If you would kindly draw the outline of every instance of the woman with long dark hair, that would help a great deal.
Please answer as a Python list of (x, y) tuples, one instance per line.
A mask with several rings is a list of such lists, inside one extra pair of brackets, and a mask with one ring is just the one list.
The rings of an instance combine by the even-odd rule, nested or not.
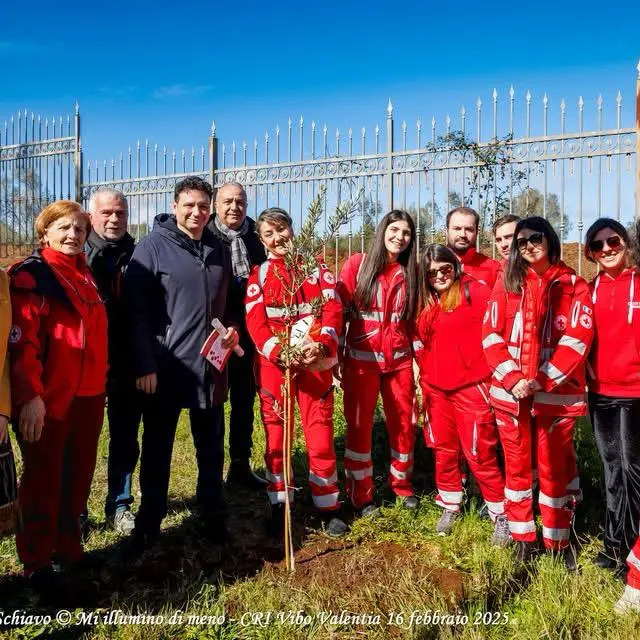
[(413, 219), (404, 211), (392, 210), (379, 223), (368, 254), (356, 254), (349, 258), (342, 269), (337, 287), (348, 325), (343, 356), (340, 365), (344, 395), (344, 408), (347, 427), (345, 458), (346, 488), (353, 505), (363, 516), (375, 512), (373, 493), (373, 470), (371, 454), (371, 439), (374, 413), (378, 395), (382, 397), (391, 450), (389, 481), (391, 488), (407, 508), (415, 508), (419, 505), (411, 484), (415, 435), (412, 329), (417, 297), (416, 235)]
[(624, 566), (624, 561), (639, 534), (640, 508), (640, 355), (640, 270), (632, 261), (632, 249), (628, 231), (618, 221), (608, 218), (600, 218), (588, 229), (585, 239), (585, 257), (599, 266), (600, 271), (590, 284), (594, 314), (595, 336), (590, 355), (590, 363), (593, 374), (589, 382), (589, 408), (597, 446), (603, 462), (606, 499), (604, 546), (595, 559), (596, 564), (603, 568), (614, 569)]
[(569, 571), (578, 568), (575, 553), (568, 543), (575, 501), (568, 488), (575, 474), (573, 436), (575, 420), (586, 413), (585, 362), (593, 334), (593, 312), (587, 283), (562, 262), (560, 240), (548, 221), (540, 217), (530, 217), (517, 224), (503, 281), (498, 281), (491, 297), (483, 328), (483, 343), (488, 363), (493, 372), (490, 400), (494, 409), (504, 453), (506, 478), (505, 505), (512, 536), (517, 543), (516, 561), (525, 562), (530, 558), (537, 538), (532, 499), (532, 438), (537, 444), (539, 502), (543, 526), (542, 535), (545, 549), (561, 554)]
[(508, 522), (504, 510), (504, 479), (497, 462), (496, 450), (498, 439), (494, 416), (489, 401), (489, 385), (491, 373), (487, 364), (482, 345), (482, 323), (491, 292), (487, 286), (462, 272), (460, 261), (451, 250), (441, 244), (431, 244), (426, 250), (421, 263), (420, 278), (420, 313), (416, 322), (416, 334), (422, 346), (417, 348), (416, 357), (420, 371), (420, 381), (425, 409), (425, 440), (435, 450), (437, 495), (435, 503), (444, 509), (435, 529), (441, 535), (447, 535), (460, 514), (463, 490), (459, 459), (461, 450), (477, 481), (495, 527), (492, 541), (495, 546), (507, 546), (510, 541)]

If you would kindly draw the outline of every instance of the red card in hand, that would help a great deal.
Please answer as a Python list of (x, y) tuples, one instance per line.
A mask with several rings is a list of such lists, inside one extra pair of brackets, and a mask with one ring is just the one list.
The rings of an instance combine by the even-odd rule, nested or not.
[(226, 365), (228, 359), (231, 353), (231, 349), (222, 346), (222, 337), (218, 331), (214, 329), (207, 338), (200, 351), (200, 354), (206, 358), (218, 371), (222, 371)]

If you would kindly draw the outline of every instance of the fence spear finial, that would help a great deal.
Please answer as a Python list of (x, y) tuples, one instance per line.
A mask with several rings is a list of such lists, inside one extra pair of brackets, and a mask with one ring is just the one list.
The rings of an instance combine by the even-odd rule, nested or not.
[(387, 109), (387, 115), (390, 119), (392, 117), (393, 111), (393, 106), (391, 100), (391, 98), (389, 97)]
[(216, 131), (216, 125), (215, 120), (212, 120), (211, 129), (211, 136), (214, 137), (215, 137)]
[(637, 66), (638, 76), (638, 80), (640, 80), (640, 58)]

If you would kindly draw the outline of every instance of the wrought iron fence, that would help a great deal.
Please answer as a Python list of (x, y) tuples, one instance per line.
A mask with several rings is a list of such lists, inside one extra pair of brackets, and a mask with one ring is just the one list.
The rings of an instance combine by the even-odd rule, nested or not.
[(81, 179), (80, 117), (77, 104), (74, 115), (46, 117), (20, 110), (5, 121), (0, 133), (0, 253), (2, 257), (20, 255), (31, 250), (35, 242), (33, 222), (39, 211), (50, 202), (59, 199), (75, 199)]
[[(11, 142), (5, 125), (4, 144), (0, 137), (0, 203), (4, 203), (2, 222), (10, 234), (1, 238), (5, 252), (16, 237), (32, 239), (32, 213), (51, 197), (74, 196), (87, 204), (92, 193), (103, 185), (121, 190), (129, 199), (131, 231), (139, 238), (150, 230), (155, 214), (169, 210), (175, 183), (187, 175), (201, 175), (217, 186), (234, 181), (246, 186), (251, 216), (274, 204), (288, 209), (298, 226), (321, 186), (326, 188), (324, 227), (335, 205), (360, 193), (356, 215), (324, 251), (337, 264), (343, 256), (366, 248), (367, 241), (381, 215), (394, 207), (406, 209), (415, 216), (420, 244), (442, 236), (446, 211), (463, 203), (479, 210), (484, 223), (483, 248), (491, 253), (487, 228), (500, 213), (539, 214), (549, 218), (576, 256), (581, 255), (584, 230), (595, 218), (606, 214), (626, 221), (634, 216), (634, 195), (640, 184), (637, 147), (640, 143), (640, 123), (626, 127), (622, 93), (608, 99), (578, 100), (572, 105), (529, 93), (519, 96), (512, 87), (502, 97), (495, 89), (485, 103), (479, 97), (475, 104), (437, 121), (398, 122), (390, 100), (381, 126), (334, 131), (301, 117), (248, 142), (219, 143), (214, 123), (206, 145), (176, 152), (146, 141), (109, 160), (81, 163), (79, 112), (76, 108), (73, 137), (67, 115), (67, 135), (63, 137), (61, 118), (49, 125), (31, 117), (31, 136), (28, 140), (26, 113), (11, 121)], [(33, 199), (22, 198), (14, 186), (38, 158), (46, 167), (33, 173), (52, 182), (54, 191), (32, 179)], [(636, 95), (640, 119), (640, 70)], [(61, 167), (66, 159), (67, 183)], [(582, 260), (572, 261), (582, 271)]]

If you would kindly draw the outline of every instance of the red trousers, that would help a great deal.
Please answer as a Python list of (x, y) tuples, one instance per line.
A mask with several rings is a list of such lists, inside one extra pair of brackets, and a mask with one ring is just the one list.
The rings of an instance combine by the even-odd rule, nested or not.
[(347, 365), (343, 372), (344, 411), (347, 424), (345, 459), (346, 491), (355, 508), (359, 509), (373, 501), (373, 468), (371, 452), (373, 421), (378, 396), (381, 392), (391, 452), (391, 459), (389, 471), (389, 485), (397, 496), (413, 496), (411, 480), (415, 439), (416, 419), (414, 408), (415, 397), (413, 371), (410, 367), (388, 373), (352, 371)]
[(629, 586), (634, 588), (640, 590), (640, 536), (636, 541), (626, 560), (629, 571), (628, 570), (626, 581)]
[[(291, 394), (297, 401), (306, 442), (309, 467), (309, 483), (314, 506), (320, 510), (336, 510), (339, 506), (339, 489), (337, 479), (336, 458), (333, 440), (333, 379), (331, 371), (310, 371), (295, 368), (292, 373)], [(284, 426), (282, 387), (284, 383), (284, 370), (259, 355), (256, 360), (256, 381), (259, 392), (262, 420), (265, 428), (266, 442), (265, 462), (267, 467), (268, 495), (272, 504), (284, 503), (286, 489), (284, 480), (283, 448)], [(289, 487), (289, 498), (293, 500), (293, 487)]]
[(103, 420), (105, 396), (75, 397), (64, 421), (46, 419), (40, 439), (36, 442), (29, 442), (19, 439), (23, 460), (23, 470), (19, 487), (19, 502), (23, 518), (23, 530), (16, 535), (17, 550), (26, 575), (36, 570), (50, 565), (53, 557), (71, 563), (79, 559), (83, 552), (79, 519), (88, 499), (96, 462), (98, 442)]
[(445, 391), (430, 387), (424, 400), (426, 417), (425, 422), (425, 439), (435, 450), (437, 496), (436, 504), (449, 510), (458, 511), (462, 503), (463, 483), (459, 460), (462, 452), (486, 502), (492, 520), (504, 513), (504, 478), (499, 467), (496, 453), (498, 438), (494, 417), (488, 401), (488, 386), (484, 383), (473, 384), (454, 391)]
[(542, 518), (544, 546), (548, 549), (562, 549), (568, 545), (574, 502), (569, 489), (576, 476), (575, 455), (573, 440), (575, 417), (531, 416), (531, 402), (521, 401), (520, 415), (516, 416), (496, 410), (496, 419), (504, 452), (506, 478), (505, 487), (505, 509), (508, 516), (511, 534), (515, 541), (536, 541), (536, 531), (532, 503), (532, 436), (537, 443), (536, 452), (537, 456), (540, 512)]

